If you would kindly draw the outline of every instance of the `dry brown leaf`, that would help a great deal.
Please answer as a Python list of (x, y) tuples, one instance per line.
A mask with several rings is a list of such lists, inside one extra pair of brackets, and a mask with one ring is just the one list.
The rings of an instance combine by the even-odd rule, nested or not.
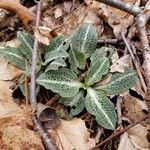
[(54, 12), (55, 16), (56, 19), (62, 16), (63, 15), (63, 11), (61, 7), (57, 7), (59, 8), (56, 8)]
[(20, 76), (22, 72), (22, 71), (18, 69), (14, 66), (10, 64), (8, 64), (4, 58), (0, 57), (0, 80), (11, 80)]
[(52, 135), (56, 142), (57, 147), (58, 145), (59, 150), (74, 150), (72, 149), (81, 150), (87, 150), (95, 146), (95, 140), (90, 138), (90, 133), (88, 132), (84, 121), (80, 119), (75, 118), (70, 121), (61, 120), (61, 125), (58, 129), (54, 131), (50, 131)]
[[(57, 8), (52, 11), (51, 9), (51, 13), (49, 12), (51, 15), (47, 16), (44, 17), (43, 22), (44, 26), (47, 26), (51, 28), (52, 30), (56, 28), (55, 32), (59, 35), (62, 34), (70, 34), (77, 30), (77, 27), (85, 22), (90, 22), (94, 25), (96, 26), (99, 36), (103, 30), (103, 22), (100, 17), (99, 10), (101, 10), (101, 7), (100, 2), (94, 1), (90, 4), (88, 6), (81, 4), (80, 5), (78, 1), (77, 4), (77, 9), (70, 13), (71, 5), (70, 6), (70, 1), (67, 1), (62, 4), (59, 4), (54, 7)], [(55, 11), (58, 12), (55, 10), (63, 11), (63, 14), (59, 15), (61, 19), (58, 18), (57, 20), (55, 17)]]
[[(122, 32), (125, 33), (126, 33), (128, 27), (133, 24), (134, 18), (132, 15), (130, 15), (127, 13), (118, 9), (114, 8), (110, 6), (107, 7), (108, 15), (108, 21), (109, 25), (113, 28), (114, 33), (116, 37), (120, 36)], [(139, 6), (141, 0), (122, 0), (126, 3), (132, 4), (138, 6)]]
[(149, 150), (149, 142), (148, 142), (146, 137), (148, 130), (148, 128), (143, 126), (139, 124), (137, 125), (136, 126), (132, 128), (128, 131), (122, 135), (121, 140), (119, 144), (118, 150)]
[(135, 91), (140, 95), (141, 95), (143, 99), (146, 97), (146, 94), (143, 90), (140, 79), (138, 78), (135, 84), (131, 89)]
[(5, 127), (1, 132), (0, 145), (0, 147), (4, 146), (12, 150), (23, 150), (27, 149), (34, 150), (44, 150), (44, 148), (40, 139), (37, 134), (33, 131), (26, 128), (24, 128), (17, 126), (7, 126), (9, 127)]
[(145, 117), (147, 115), (142, 111), (145, 110), (147, 111), (148, 110), (147, 105), (145, 101), (142, 101), (134, 97), (129, 95), (130, 94), (126, 94), (126, 96), (124, 93), (123, 99), (123, 103), (122, 108), (123, 106), (123, 115), (127, 118), (134, 122), (135, 122)]
[[(20, 72), (14, 67), (10, 65), (8, 65), (2, 58), (1, 61), (1, 65), (0, 67), (2, 72), (0, 74), (0, 101), (0, 149), (5, 150), (9, 149), (14, 150), (32, 149), (35, 150), (44, 150), (40, 138), (34, 131), (27, 129), (27, 124), (29, 124), (31, 120), (30, 121), (30, 116), (26, 115), (29, 114), (29, 110), (24, 106), (20, 106), (15, 103), (13, 98), (12, 96), (12, 92), (11, 87), (15, 85), (14, 84), (13, 82), (8, 80), (13, 80)], [(3, 81), (6, 80), (8, 81)]]
[(37, 31), (35, 31), (35, 36), (39, 42), (44, 43), (42, 44), (48, 45), (49, 44), (49, 40), (47, 36), (46, 38), (46, 36), (41, 34), (41, 32)]
[(11, 85), (12, 87), (13, 83), (9, 81), (0, 81), (0, 92), (1, 90), (0, 95), (0, 118), (3, 118), (13, 116), (11, 117), (16, 116), (21, 116), (23, 115), (23, 111), (14, 101), (12, 97), (12, 90), (10, 88)]
[(127, 67), (131, 67), (132, 61), (131, 57), (129, 56), (131, 55), (125, 55), (119, 59), (118, 53), (116, 51), (111, 58), (112, 58), (112, 64), (110, 68), (110, 72), (115, 73), (113, 72), (118, 72), (123, 73), (126, 66)]

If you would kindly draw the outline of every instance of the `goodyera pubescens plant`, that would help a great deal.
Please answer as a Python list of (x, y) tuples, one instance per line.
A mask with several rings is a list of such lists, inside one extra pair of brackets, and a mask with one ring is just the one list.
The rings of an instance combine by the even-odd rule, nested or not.
[[(90, 114), (94, 115), (98, 124), (107, 129), (115, 129), (117, 119), (114, 105), (108, 97), (108, 96), (122, 93), (126, 91), (133, 86), (136, 81), (137, 76), (135, 71), (131, 69), (126, 68), (123, 74), (121, 73), (117, 73), (111, 74), (109, 70), (111, 63), (111, 57), (114, 52), (113, 48), (103, 47), (96, 49), (97, 45), (97, 35), (96, 30), (91, 23), (86, 23), (79, 28), (77, 32), (70, 36), (66, 36), (62, 35), (55, 38), (48, 44), (50, 45), (44, 47), (44, 53), (42, 53), (40, 45), (38, 48), (39, 52), (38, 54), (37, 67), (37, 80), (38, 85), (41, 85), (55, 93), (59, 93), (61, 97), (60, 102), (67, 106), (70, 106), (71, 110), (70, 112), (72, 115), (76, 115), (83, 111), (84, 107)], [(24, 71), (26, 75), (30, 76), (31, 53), (33, 46), (33, 42), (34, 40), (32, 36), (26, 33), (22, 32), (18, 32), (18, 39), (20, 43), (18, 48), (5, 47), (4, 49), (0, 49), (0, 53), (11, 63)], [(86, 72), (86, 77), (82, 81), (78, 80), (81, 73)], [(25, 67), (26, 62), (28, 62), (28, 68)]]

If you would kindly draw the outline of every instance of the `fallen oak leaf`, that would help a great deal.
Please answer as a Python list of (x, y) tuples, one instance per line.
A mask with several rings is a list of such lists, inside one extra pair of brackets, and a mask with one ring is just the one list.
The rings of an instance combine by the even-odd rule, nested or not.
[(61, 125), (55, 130), (49, 130), (49, 131), (56, 143), (59, 149), (60, 150), (74, 150), (72, 149), (81, 150), (86, 150), (91, 148), (95, 146), (95, 140), (91, 138), (90, 139), (90, 134), (87, 129), (85, 125), (85, 122), (81, 119), (75, 118), (69, 121), (61, 120)]
[(121, 138), (121, 140), (119, 144), (118, 150), (148, 150), (149, 148), (149, 143), (146, 137), (148, 130), (148, 128), (141, 125), (142, 124), (137, 124), (137, 125), (129, 130), (130, 131), (125, 132)]

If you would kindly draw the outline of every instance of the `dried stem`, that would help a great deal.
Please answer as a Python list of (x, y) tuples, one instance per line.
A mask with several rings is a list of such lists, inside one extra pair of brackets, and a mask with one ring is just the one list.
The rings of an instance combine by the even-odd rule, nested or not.
[(122, 36), (122, 37), (130, 54), (136, 69), (140, 80), (141, 82), (142, 87), (143, 87), (145, 93), (147, 90), (147, 88), (143, 77), (141, 71), (140, 67), (131, 49), (130, 45), (128, 41), (125, 37), (123, 33)]
[(89, 150), (93, 150), (96, 149), (100, 147), (109, 141), (110, 141), (120, 135), (124, 133), (139, 123), (145, 120), (145, 118), (146, 120), (148, 116), (145, 117), (138, 121), (128, 126), (119, 132), (115, 133), (114, 133), (106, 139), (100, 143), (98, 144), (94, 147)]
[[(36, 91), (36, 63), (37, 55), (38, 41), (36, 37), (35, 37), (33, 50), (32, 53), (32, 58), (31, 75), (31, 82), (30, 91), (31, 95), (30, 93), (31, 98), (30, 101), (31, 105), (32, 117), (32, 121), (35, 128), (38, 132), (41, 137), (44, 144), (46, 148), (46, 149), (51, 150), (56, 150), (56, 148), (53, 142), (50, 138), (48, 133), (47, 132), (43, 127), (40, 121), (37, 117), (37, 108)], [(41, 5), (42, 1), (41, 3), (42, 0), (40, 0), (38, 3), (37, 15), (36, 20), (36, 25), (35, 30), (37, 30), (40, 22), (41, 9)]]
[(117, 8), (126, 12), (130, 14), (135, 16), (142, 12), (142, 9), (138, 7), (131, 4), (126, 3), (122, 1), (116, 0), (97, 0), (111, 6)]
[(0, 8), (6, 9), (12, 11), (16, 12), (20, 17), (21, 18), (23, 23), (25, 24), (23, 25), (26, 25), (30, 22), (28, 21), (33, 21), (35, 17), (35, 14), (32, 12), (30, 10), (19, 3), (15, 2), (11, 0), (0, 0)]

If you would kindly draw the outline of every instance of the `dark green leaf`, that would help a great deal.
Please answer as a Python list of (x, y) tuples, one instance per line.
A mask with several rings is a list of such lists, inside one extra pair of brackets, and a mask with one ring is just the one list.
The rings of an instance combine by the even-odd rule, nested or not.
[(88, 89), (87, 90), (87, 94), (85, 102), (85, 105), (88, 112), (96, 117), (96, 122), (97, 120), (98, 124), (107, 129), (109, 129), (114, 130), (116, 125), (116, 115), (115, 108), (112, 102), (106, 97), (104, 93), (97, 91), (93, 90), (95, 89), (90, 88)]
[(124, 74), (120, 73), (116, 73), (113, 75), (111, 80), (110, 83), (106, 84), (107, 85), (102, 85), (98, 87), (95, 88), (95, 89), (104, 91), (104, 93), (105, 91), (107, 95), (112, 95), (119, 94), (125, 92), (131, 88), (135, 83), (137, 78), (137, 74), (134, 70), (130, 69), (125, 69), (125, 73)]
[(109, 70), (109, 64), (110, 66), (109, 59), (106, 57), (102, 57), (104, 58), (99, 58), (99, 62), (97, 59), (96, 64), (95, 62), (93, 66), (92, 63), (87, 74), (87, 76), (85, 80), (86, 87), (87, 86), (89, 86), (101, 80), (103, 75), (107, 74)]
[(32, 55), (32, 51), (34, 43), (34, 39), (33, 39), (32, 35), (29, 34), (24, 32), (19, 31), (17, 34), (17, 38), (19, 39), (20, 43), (20, 44), (19, 48), (18, 48), (20, 52), (24, 55), (25, 58), (26, 56), (26, 59), (31, 60)]
[(38, 83), (48, 89), (51, 89), (53, 92), (58, 93), (63, 97), (72, 97), (76, 95), (81, 87), (82, 87), (82, 83), (79, 82), (75, 80), (77, 78), (76, 74), (74, 74), (71, 70), (67, 69), (61, 69), (57, 70), (51, 70), (39, 76), (37, 80)]
[(80, 52), (84, 53), (87, 59), (92, 53), (93, 53), (96, 47), (97, 43), (97, 35), (96, 30), (93, 26), (93, 25), (89, 23), (85, 23), (84, 25), (80, 27), (78, 31), (76, 32), (72, 38), (72, 43), (71, 41), (72, 49), (74, 50), (78, 50)]
[(8, 60), (8, 62), (9, 62), (14, 65), (18, 68), (24, 70), (25, 68), (25, 57), (24, 59), (20, 52), (17, 48), (7, 47), (6, 48), (0, 49), (0, 53), (3, 57), (4, 55), (4, 58)]

